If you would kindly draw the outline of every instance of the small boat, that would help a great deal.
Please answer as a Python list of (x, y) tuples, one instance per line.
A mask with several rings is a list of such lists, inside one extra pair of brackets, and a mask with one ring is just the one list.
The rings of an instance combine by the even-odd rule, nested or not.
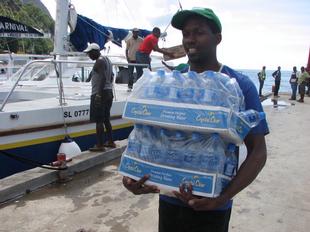
[[(67, 25), (61, 24), (68, 21), (68, 13), (62, 9), (71, 9), (68, 0), (57, 0), (57, 18), (55, 30), (55, 38), (54, 57), (38, 60), (33, 60), (28, 63), (8, 80), (0, 83), (0, 178), (4, 178), (18, 172), (35, 167), (39, 164), (47, 164), (55, 161), (60, 145), (66, 136), (71, 136), (83, 151), (96, 144), (95, 131), (95, 124), (89, 122), (89, 111), (91, 88), (91, 84), (85, 81), (94, 63), (88, 59), (85, 54), (77, 53), (73, 56), (65, 50), (63, 39), (67, 31)], [(122, 118), (123, 109), (127, 98), (130, 93), (127, 90), (127, 84), (119, 83), (114, 83), (114, 99), (111, 111), (111, 119), (114, 140), (121, 140), (127, 138), (132, 129), (132, 123)], [(110, 56), (116, 77), (119, 73), (120, 67), (127, 68), (128, 64), (124, 55), (120, 56)], [(162, 66), (159, 59), (153, 59), (152, 64), (155, 69)], [(114, 30), (109, 27), (109, 31)]]

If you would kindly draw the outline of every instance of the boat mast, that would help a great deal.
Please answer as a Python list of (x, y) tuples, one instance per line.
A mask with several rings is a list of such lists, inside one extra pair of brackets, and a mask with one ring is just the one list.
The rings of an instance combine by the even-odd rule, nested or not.
[(56, 0), (56, 11), (55, 28), (54, 49), (53, 53), (56, 55), (64, 55), (68, 49), (67, 50), (68, 42), (68, 34), (67, 30), (68, 24), (68, 18), (69, 0)]

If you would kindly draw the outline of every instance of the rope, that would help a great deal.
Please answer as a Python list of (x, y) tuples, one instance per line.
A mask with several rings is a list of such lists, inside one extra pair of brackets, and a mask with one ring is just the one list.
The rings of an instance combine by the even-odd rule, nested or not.
[(21, 157), (17, 155), (6, 152), (7, 151), (0, 150), (0, 154), (1, 153), (6, 156), (10, 158), (14, 159), (23, 163), (25, 163), (35, 167), (39, 167), (44, 169), (55, 170), (65, 170), (69, 167), (53, 167), (49, 165), (47, 165), (38, 161)]
[(62, 80), (60, 80), (60, 76), (59, 71), (58, 71), (56, 62), (54, 62), (54, 65), (57, 78), (56, 77), (57, 83), (57, 84), (59, 92), (59, 96), (61, 99), (60, 106), (61, 106), (63, 122), (64, 124), (64, 128), (66, 136), (70, 135), (68, 133), (68, 127), (66, 123), (65, 116), (64, 118), (64, 113), (63, 104), (65, 104), (65, 96), (64, 94)]

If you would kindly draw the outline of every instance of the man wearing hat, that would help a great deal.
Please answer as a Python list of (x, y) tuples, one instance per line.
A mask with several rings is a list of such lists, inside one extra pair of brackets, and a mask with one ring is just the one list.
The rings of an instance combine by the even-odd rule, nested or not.
[[(139, 47), (143, 40), (142, 38), (138, 36), (139, 30), (138, 28), (133, 28), (132, 31), (132, 37), (126, 41), (126, 56), (128, 63), (136, 63), (136, 52), (138, 51)], [(135, 66), (133, 65), (129, 65), (128, 68), (128, 91), (131, 91), (133, 87), (133, 82), (134, 78), (133, 73)], [(136, 70), (137, 72), (137, 67)]]
[[(93, 68), (90, 75), (91, 82), (92, 88), (91, 94), (90, 109), (90, 121), (96, 123), (96, 134), (97, 144), (93, 147), (88, 150), (93, 151), (103, 151), (106, 149), (103, 147), (110, 147), (114, 148), (115, 144), (112, 138), (112, 127), (110, 121), (110, 110), (112, 105), (113, 99), (113, 93), (112, 89), (113, 77), (112, 66), (111, 62), (107, 57), (101, 56), (100, 49), (99, 45), (95, 43), (89, 43), (87, 47), (84, 51), (88, 55), (90, 59), (95, 61)], [(106, 143), (104, 143), (104, 125), (106, 129)]]
[[(170, 231), (183, 232), (193, 231), (198, 232), (227, 232), (229, 228), (229, 223), (231, 211), (232, 203), (231, 199), (254, 180), (265, 164), (266, 160), (267, 152), (264, 136), (270, 132), (265, 119), (255, 126), (246, 137), (244, 141), (248, 152), (247, 156), (236, 175), (218, 197), (212, 198), (202, 197), (198, 197), (192, 194), (192, 186), (188, 187), (181, 185), (179, 191), (173, 191), (174, 196), (161, 194), (159, 202), (159, 232), (166, 232)], [(205, 8), (194, 8), (191, 10), (184, 10), (180, 11), (174, 15), (171, 22), (172, 26), (182, 31), (183, 39), (183, 45), (189, 60), (190, 70), (199, 73), (209, 70), (224, 73), (231, 77), (236, 79), (243, 93), (245, 102), (245, 110), (252, 109), (261, 112), (263, 111), (256, 87), (249, 78), (220, 63), (217, 59), (217, 45), (222, 41), (222, 27), (219, 19), (211, 9)], [(159, 193), (158, 187), (151, 185), (146, 185), (145, 182), (149, 178), (148, 174), (138, 181), (134, 181), (128, 177), (123, 177), (123, 184), (127, 189), (135, 194), (154, 193)]]

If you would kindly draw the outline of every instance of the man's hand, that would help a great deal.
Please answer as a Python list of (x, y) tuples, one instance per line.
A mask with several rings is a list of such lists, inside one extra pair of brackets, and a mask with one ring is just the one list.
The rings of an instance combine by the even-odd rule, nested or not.
[(145, 175), (138, 181), (136, 181), (128, 177), (124, 176), (123, 179), (123, 184), (128, 190), (136, 195), (151, 193), (158, 193), (160, 192), (157, 186), (151, 185), (145, 185), (145, 183), (149, 178), (150, 177), (149, 175)]
[(192, 185), (190, 184), (182, 184), (179, 188), (179, 192), (175, 191), (173, 191), (173, 192), (177, 198), (178, 198), (186, 204), (187, 204), (195, 210), (197, 211), (214, 210), (220, 207), (225, 204), (228, 200), (224, 201), (221, 197), (221, 196), (215, 198), (201, 197), (196, 196), (192, 194)]

